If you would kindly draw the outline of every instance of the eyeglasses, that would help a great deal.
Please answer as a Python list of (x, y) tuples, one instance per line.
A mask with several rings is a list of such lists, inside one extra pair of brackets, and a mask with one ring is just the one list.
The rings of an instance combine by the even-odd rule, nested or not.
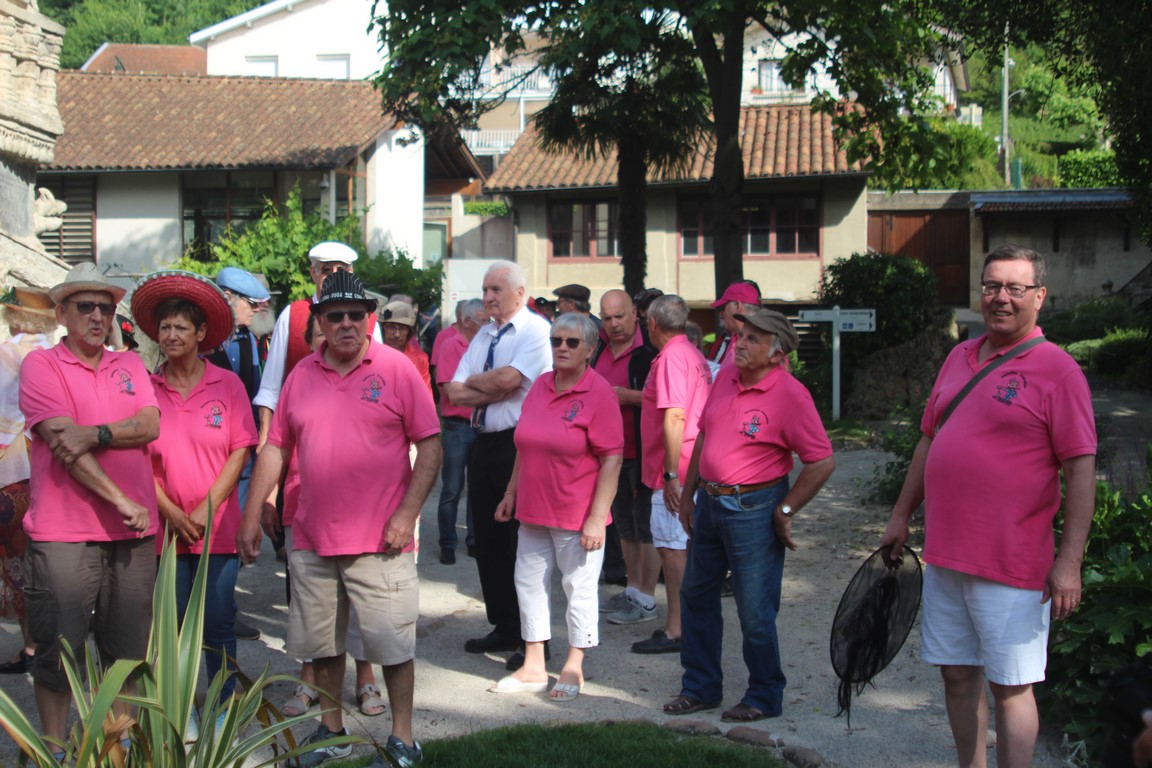
[(352, 322), (359, 322), (363, 320), (367, 314), (366, 310), (335, 311), (330, 311), (323, 313), (324, 318), (330, 323), (337, 324), (341, 323), (346, 316)]
[(253, 310), (258, 310), (262, 308), (264, 304), (264, 302), (248, 297), (242, 296), (241, 297)]
[(1025, 295), (1027, 291), (1039, 288), (1039, 285), (1005, 284), (999, 283), (985, 282), (981, 284), (981, 293), (985, 296), (997, 296), (1002, 288), (1010, 298), (1021, 298)]
[(554, 336), (549, 338), (552, 348), (559, 348), (563, 342), (571, 351), (577, 349), (582, 340), (578, 338), (572, 338), (556, 337)]
[(116, 305), (112, 303), (97, 302), (89, 301), (75, 301), (69, 300), (76, 308), (77, 312), (81, 315), (88, 315), (98, 308), (103, 316), (111, 316), (115, 314)]

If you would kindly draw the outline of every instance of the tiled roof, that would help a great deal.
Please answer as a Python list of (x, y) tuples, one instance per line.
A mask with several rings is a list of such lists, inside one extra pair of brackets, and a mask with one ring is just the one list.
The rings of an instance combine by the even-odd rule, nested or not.
[[(863, 173), (862, 163), (848, 163), (845, 153), (834, 141), (831, 118), (822, 114), (813, 114), (807, 105), (743, 108), (741, 120), (741, 141), (747, 179), (819, 176)], [(571, 153), (546, 153), (537, 146), (535, 126), (530, 125), (485, 185), (488, 191), (501, 193), (586, 188), (613, 188), (617, 182), (616, 151), (592, 161), (581, 160)], [(713, 142), (702, 143), (696, 155), (683, 170), (673, 174), (650, 173), (649, 184), (659, 184), (704, 182), (711, 178), (713, 170)]]
[(58, 105), (65, 129), (56, 146), (54, 162), (45, 170), (159, 170), (273, 168), (329, 168), (344, 164), (383, 131), (396, 126), (395, 119), (381, 114), (380, 98), (369, 82), (239, 77), (184, 77), (119, 74), (95, 74), (61, 70), (58, 76)]
[(972, 205), (977, 215), (995, 213), (1034, 213), (1092, 211), (1112, 211), (1133, 209), (1135, 205), (1127, 191), (1122, 189), (1101, 188), (1097, 189), (1030, 190), (1013, 190), (990, 192), (975, 192), (971, 194)]
[(207, 74), (206, 49), (189, 45), (161, 45), (104, 43), (80, 69), (86, 72), (180, 75), (203, 75)]

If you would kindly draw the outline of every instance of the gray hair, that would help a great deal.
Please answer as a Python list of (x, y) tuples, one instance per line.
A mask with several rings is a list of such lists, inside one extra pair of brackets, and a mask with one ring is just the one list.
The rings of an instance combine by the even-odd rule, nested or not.
[(469, 318), (480, 325), (484, 324), (489, 319), (482, 300), (477, 298), (462, 300), (458, 305), (461, 315), (461, 319), (465, 318)]
[(598, 330), (594, 322), (586, 315), (576, 312), (570, 312), (560, 315), (553, 323), (551, 328), (555, 331), (573, 331), (582, 337), (589, 349), (595, 350), (598, 339)]
[(1000, 247), (986, 255), (982, 268), (982, 275), (990, 263), (994, 261), (1027, 261), (1031, 263), (1034, 271), (1034, 281), (1037, 286), (1044, 286), (1046, 278), (1046, 263), (1044, 257), (1036, 251), (1017, 245), (1009, 244)]
[(505, 272), (508, 284), (512, 290), (526, 287), (526, 277), (522, 268), (515, 262), (504, 260), (500, 260), (492, 264), (485, 273), (485, 283), (490, 275), (499, 272)]
[(666, 294), (655, 299), (649, 307), (646, 315), (654, 322), (657, 327), (668, 330), (684, 331), (687, 323), (689, 311), (686, 303), (681, 297), (671, 294)]

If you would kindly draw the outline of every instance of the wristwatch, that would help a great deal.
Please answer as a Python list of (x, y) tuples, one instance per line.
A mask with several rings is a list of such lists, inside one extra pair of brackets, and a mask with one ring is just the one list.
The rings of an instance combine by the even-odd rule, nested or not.
[(663, 472), (663, 480), (666, 482), (672, 480), (678, 479), (678, 472)]
[(780, 510), (783, 515), (790, 518), (794, 513), (792, 507), (789, 505), (781, 505)]
[(100, 425), (97, 427), (98, 431), (98, 447), (106, 447), (111, 444), (113, 440), (113, 436), (111, 431), (107, 425)]

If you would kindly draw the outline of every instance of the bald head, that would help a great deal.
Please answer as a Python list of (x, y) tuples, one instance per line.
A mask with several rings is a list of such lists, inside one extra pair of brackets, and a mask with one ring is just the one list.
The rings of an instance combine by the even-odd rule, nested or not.
[(630, 296), (622, 290), (610, 290), (602, 296), (600, 304), (600, 314), (605, 332), (613, 349), (617, 351), (631, 344), (634, 338), (637, 324), (637, 317), (634, 304)]

